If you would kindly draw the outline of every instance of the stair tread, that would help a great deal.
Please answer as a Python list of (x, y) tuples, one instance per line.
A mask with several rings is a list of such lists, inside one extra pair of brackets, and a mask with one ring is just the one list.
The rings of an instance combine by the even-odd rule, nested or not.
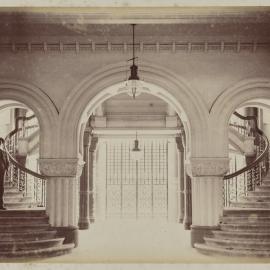
[(237, 243), (246, 244), (253, 244), (251, 243), (259, 244), (263, 244), (267, 245), (268, 243), (270, 246), (270, 239), (267, 239), (262, 241), (262, 239), (226, 239), (218, 238), (208, 237), (204, 237), (204, 240), (209, 241), (217, 242), (232, 243), (239, 244)]
[(74, 248), (75, 246), (73, 243), (71, 244), (64, 244), (60, 246), (45, 248), (38, 249), (34, 250), (22, 250), (16, 251), (11, 253), (10, 251), (0, 251), (0, 256), (5, 256), (6, 258), (11, 257), (25, 256), (29, 256), (34, 255), (32, 256), (38, 255), (42, 255), (42, 253), (51, 252), (62, 251), (66, 250), (70, 250)]
[(259, 212), (262, 211), (266, 211), (270, 213), (270, 209), (265, 208), (251, 207), (241, 208), (243, 207), (227, 207), (229, 208), (224, 208), (224, 211), (230, 211), (235, 212), (240, 211), (244, 212), (253, 211)]
[(209, 251), (213, 253), (218, 253), (221, 255), (225, 255), (244, 256), (248, 256), (253, 257), (251, 256), (262, 257), (269, 256), (270, 254), (270, 250), (258, 250), (260, 251), (252, 250), (248, 250), (236, 249), (228, 248), (230, 249), (223, 247), (225, 248), (219, 247), (209, 246), (205, 244), (200, 244), (196, 243), (195, 246), (199, 251)]
[(231, 235), (232, 233), (236, 235), (243, 235), (252, 236), (250, 235), (257, 236), (255, 235), (262, 236), (270, 236), (270, 231), (268, 232), (256, 232), (252, 231), (254, 232), (246, 231), (235, 231), (231, 232), (231, 231), (213, 230), (213, 233), (216, 234), (226, 234)]
[(38, 240), (30, 240), (24, 239), (16, 240), (0, 241), (0, 247), (1, 249), (1, 245), (14, 245), (14, 243), (21, 245), (22, 244), (32, 244), (39, 243), (54, 242), (64, 240), (64, 238), (59, 237), (57, 238), (42, 239)]

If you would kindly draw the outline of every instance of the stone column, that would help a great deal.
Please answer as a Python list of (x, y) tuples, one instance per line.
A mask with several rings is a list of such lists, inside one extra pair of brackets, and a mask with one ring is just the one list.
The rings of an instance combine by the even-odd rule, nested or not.
[(184, 218), (183, 223), (185, 230), (190, 230), (190, 229), (192, 222), (192, 193), (191, 184), (191, 180), (190, 176), (185, 173), (184, 176)]
[(185, 185), (185, 177), (184, 158), (185, 160), (184, 153), (184, 147), (182, 137), (178, 136), (176, 137), (176, 141), (178, 152), (178, 170), (179, 190), (179, 204), (178, 202), (179, 208), (179, 214), (178, 212), (179, 217), (178, 219), (179, 223), (183, 223), (185, 214), (185, 191), (184, 193)]
[(95, 189), (95, 176), (94, 172), (95, 156), (95, 151), (97, 146), (98, 140), (98, 138), (94, 136), (91, 136), (91, 141), (89, 149), (89, 165), (88, 163), (89, 169), (89, 211), (90, 221), (92, 224), (95, 220), (95, 194), (96, 196)]
[(191, 237), (191, 243), (193, 247), (195, 243), (204, 243), (204, 237), (212, 234), (212, 230), (217, 229), (219, 225), (220, 217), (222, 215), (223, 207), (223, 177), (229, 169), (229, 158), (191, 158), (188, 172), (192, 179), (192, 214)]
[(83, 158), (85, 163), (84, 167), (82, 171), (82, 174), (80, 178), (80, 195), (79, 220), (79, 224), (78, 222), (79, 229), (83, 230), (84, 229), (88, 229), (90, 224), (89, 211), (89, 157), (90, 137), (90, 131), (86, 130), (84, 133), (83, 144)]
[(178, 218), (178, 195), (177, 190), (178, 186), (177, 171), (177, 153), (175, 140), (173, 138), (169, 138), (168, 141), (168, 220), (171, 222), (176, 222)]
[(77, 211), (78, 207), (78, 180), (81, 174), (84, 162), (76, 158), (42, 158), (38, 160), (41, 173), (47, 176), (46, 187), (46, 211), (49, 217), (49, 221), (52, 227), (58, 231), (57, 235), (60, 237), (65, 237), (64, 243), (74, 243), (76, 247), (78, 243), (78, 215)]

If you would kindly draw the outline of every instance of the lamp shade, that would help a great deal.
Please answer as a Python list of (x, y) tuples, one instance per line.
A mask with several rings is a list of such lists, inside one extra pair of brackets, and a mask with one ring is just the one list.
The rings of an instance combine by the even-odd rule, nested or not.
[(142, 158), (143, 156), (143, 152), (140, 148), (139, 150), (139, 141), (136, 139), (134, 142), (134, 147), (131, 151), (131, 153), (130, 151), (131, 157), (132, 159), (137, 161), (138, 160)]

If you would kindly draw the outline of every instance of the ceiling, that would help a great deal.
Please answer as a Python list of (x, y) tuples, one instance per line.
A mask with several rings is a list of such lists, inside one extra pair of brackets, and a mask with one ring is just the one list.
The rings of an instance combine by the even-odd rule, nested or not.
[(42, 39), (62, 40), (66, 39), (80, 41), (109, 42), (131, 42), (131, 23), (136, 23), (136, 40), (144, 42), (167, 41), (191, 41), (195, 40), (208, 41), (239, 39), (248, 41), (253, 40), (265, 41), (270, 39), (270, 8), (241, 8), (165, 8), (161, 9), (155, 8), (131, 8), (127, 9), (123, 8), (75, 9), (55, 9), (21, 10), (0, 9), (0, 34), (1, 38), (8, 38), (14, 41)]

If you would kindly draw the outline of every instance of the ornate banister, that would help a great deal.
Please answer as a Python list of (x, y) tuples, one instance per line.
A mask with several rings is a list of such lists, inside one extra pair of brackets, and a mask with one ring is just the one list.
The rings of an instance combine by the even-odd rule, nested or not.
[[(46, 187), (45, 176), (38, 173), (26, 167), (19, 161), (16, 158), (18, 150), (18, 139), (23, 138), (19, 135), (25, 136), (25, 130), (33, 129), (38, 130), (39, 125), (35, 125), (19, 127), (18, 123), (20, 120), (27, 121), (32, 119), (36, 116), (33, 115), (29, 117), (16, 117), (15, 129), (13, 130), (6, 136), (4, 150), (7, 154), (10, 162), (10, 164), (7, 175), (6, 180), (11, 187), (17, 188), (19, 192), (22, 192), (23, 196), (31, 197), (31, 202), (29, 207), (45, 207), (45, 193)], [(21, 135), (20, 131), (24, 130)]]
[(256, 186), (261, 185), (263, 177), (267, 174), (269, 167), (269, 143), (268, 139), (262, 131), (258, 127), (257, 120), (257, 116), (243, 116), (235, 111), (234, 114), (235, 116), (245, 121), (253, 121), (254, 128), (245, 124), (243, 126), (250, 130), (245, 134), (249, 136), (254, 136), (257, 144), (257, 151), (255, 160), (246, 166), (232, 173), (228, 174), (224, 176), (224, 204), (227, 208), (232, 201), (238, 201), (241, 196), (247, 195), (247, 191), (251, 191), (255, 189)]

